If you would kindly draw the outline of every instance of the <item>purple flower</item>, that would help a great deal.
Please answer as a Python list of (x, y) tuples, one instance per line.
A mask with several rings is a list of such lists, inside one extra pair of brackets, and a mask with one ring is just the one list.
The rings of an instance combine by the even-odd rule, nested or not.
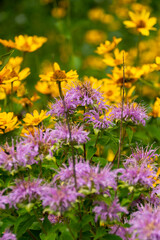
[(90, 83), (88, 82), (79, 82), (75, 87), (71, 88), (67, 93), (70, 97), (74, 103), (76, 103), (77, 106), (86, 106), (93, 105), (91, 106), (97, 105), (96, 108), (98, 107), (98, 109), (105, 109), (106, 107), (104, 101), (104, 99), (101, 93), (92, 87)]
[[(124, 105), (123, 112), (123, 119), (126, 121), (130, 121), (130, 120), (136, 124), (142, 123), (144, 126), (146, 122), (149, 118), (149, 116), (147, 115), (145, 107), (138, 104), (134, 102), (135, 103), (128, 103)], [(118, 106), (114, 106), (110, 114), (113, 116), (113, 119), (118, 120), (122, 119), (121, 118), (121, 116), (122, 106), (120, 105)]]
[(3, 191), (0, 191), (0, 209), (5, 209), (5, 204), (9, 204), (10, 203), (8, 197), (4, 195), (3, 194), (5, 190), (1, 190)]
[[(79, 144), (87, 142), (88, 139), (89, 141), (88, 134), (90, 133), (83, 130), (83, 126), (74, 125), (70, 125), (71, 134), (72, 140), (73, 141), (77, 142)], [(69, 142), (69, 132), (68, 127), (66, 123), (62, 123), (60, 122), (56, 124), (55, 125), (55, 130), (53, 130), (54, 136), (55, 139), (64, 140), (67, 142)]]
[(105, 221), (109, 218), (111, 220), (116, 220), (114, 219), (120, 220), (119, 215), (118, 217), (118, 213), (119, 213), (123, 212), (127, 214), (128, 212), (125, 207), (121, 207), (119, 203), (118, 204), (118, 200), (116, 197), (113, 202), (112, 202), (110, 206), (106, 204), (107, 203), (100, 201), (95, 203), (98, 205), (94, 207), (93, 211), (95, 214), (95, 221), (99, 220), (98, 219), (98, 217), (102, 218), (100, 219)]
[(61, 99), (60, 100), (56, 99), (56, 102), (52, 104), (51, 103), (50, 109), (47, 113), (48, 116), (49, 114), (53, 116), (61, 117), (65, 115), (65, 110), (69, 113), (69, 114), (73, 114), (77, 106), (76, 103), (74, 103), (68, 94), (67, 92), (65, 97), (64, 98), (65, 104), (66, 110), (65, 108), (64, 110), (64, 106), (63, 103)]
[(0, 154), (0, 166), (4, 168), (9, 171), (13, 170), (11, 169), (15, 169), (15, 170), (20, 166), (25, 166), (28, 164), (30, 165), (36, 162), (35, 157), (38, 153), (37, 151), (33, 151), (32, 144), (29, 143), (25, 144), (22, 141), (20, 142), (17, 141), (15, 145), (13, 141), (12, 140), (12, 144), (10, 147), (8, 143), (5, 144), (4, 149), (1, 149)]
[(128, 234), (128, 228), (124, 228), (124, 227), (117, 225), (115, 225), (111, 227), (111, 231), (108, 233), (114, 234), (120, 237), (124, 240), (128, 240), (129, 238), (125, 236)]
[(50, 208), (51, 210), (55, 211), (59, 211), (61, 212), (67, 210), (71, 205), (71, 204), (75, 202), (78, 196), (82, 196), (82, 194), (78, 193), (73, 186), (57, 186), (53, 187), (47, 186), (43, 186), (42, 189), (41, 198), (43, 206), (46, 207), (46, 206)]
[(154, 162), (154, 161), (159, 155), (160, 154), (156, 154), (157, 149), (152, 149), (148, 147), (145, 148), (145, 149), (142, 147), (140, 147), (136, 146), (138, 147), (134, 150), (133, 148), (132, 151), (132, 155), (131, 153), (130, 158), (132, 158), (136, 159), (137, 162), (141, 162), (140, 163), (145, 161), (148, 164), (152, 162)]
[(56, 222), (61, 222), (60, 218), (57, 216), (53, 214), (49, 214), (48, 216), (48, 220), (53, 224), (58, 223)]
[(134, 185), (139, 184), (144, 185), (147, 187), (152, 187), (154, 181), (154, 177), (156, 177), (156, 172), (148, 166), (145, 166), (147, 165), (143, 163), (140, 165), (138, 165), (136, 160), (134, 159), (132, 159), (132, 163), (129, 163), (125, 162), (125, 169), (121, 169), (121, 171), (122, 175), (118, 178), (120, 179), (127, 182), (132, 185)]
[(37, 180), (28, 181), (22, 180), (24, 181), (18, 181), (15, 186), (12, 187), (12, 191), (9, 193), (8, 198), (10, 202), (10, 207), (15, 206), (16, 208), (16, 204), (22, 202), (27, 199), (30, 203), (32, 201), (30, 200), (37, 199), (41, 194), (41, 188), (40, 183), (41, 185), (41, 180), (39, 179)]
[[(98, 164), (98, 166), (90, 166), (90, 165), (88, 161), (87, 162), (79, 161), (81, 162), (77, 162), (75, 166), (78, 189), (79, 188), (87, 186), (90, 189), (94, 186), (99, 193), (100, 190), (104, 190), (107, 188), (111, 187), (115, 189), (116, 187), (116, 175), (117, 177), (116, 171), (111, 171), (111, 166), (107, 165), (103, 168), (101, 169)], [(73, 165), (72, 161), (69, 161), (69, 166), (63, 165), (63, 168), (61, 168), (59, 173), (55, 176), (53, 181), (55, 181), (60, 178), (61, 181), (66, 181), (70, 184), (74, 184), (73, 169)]]
[(66, 110), (64, 107), (62, 100), (56, 100), (56, 102), (55, 103), (51, 105), (50, 110), (47, 114), (55, 115), (59, 117), (65, 115), (65, 110), (69, 113), (69, 114), (73, 114), (77, 107), (79, 106), (83, 106), (88, 107), (92, 109), (97, 109), (97, 110), (102, 112), (102, 109), (106, 109), (106, 105), (105, 104), (104, 99), (101, 93), (95, 89), (92, 88), (90, 83), (88, 82), (81, 82), (79, 81), (77, 85), (76, 85), (66, 92), (64, 99), (66, 107)]
[(131, 235), (131, 239), (134, 240), (158, 240), (160, 239), (160, 208), (158, 207), (152, 207), (148, 204), (144, 205), (146, 206), (138, 206), (138, 211), (134, 212), (131, 216), (129, 223), (131, 226), (129, 230)]
[(5, 230), (5, 231), (2, 237), (0, 237), (0, 240), (17, 240), (16, 235), (12, 233), (8, 230)]
[(126, 181), (130, 184), (134, 185), (139, 184), (140, 184), (144, 185), (148, 187), (152, 187), (154, 180), (154, 179), (156, 176), (156, 169), (154, 165), (150, 163), (159, 155), (155, 154), (155, 150), (147, 148), (144, 150), (142, 146), (142, 148), (138, 148), (138, 146), (135, 151), (133, 151), (131, 155), (125, 160), (123, 164), (125, 169), (121, 169), (120, 171), (122, 174), (120, 177), (121, 180)]
[(99, 128), (99, 129), (103, 128), (107, 128), (114, 123), (111, 122), (112, 118), (111, 120), (110, 116), (106, 117), (108, 116), (101, 117), (101, 116), (100, 112), (93, 110), (91, 110), (83, 115), (85, 116), (84, 120), (87, 119), (89, 120), (86, 122), (90, 123), (90, 122), (94, 124), (94, 128)]
[(51, 148), (57, 141), (56, 138), (54, 130), (50, 129), (42, 130), (44, 129), (35, 129), (34, 133), (32, 135), (31, 132), (28, 136), (26, 133), (26, 137), (22, 139), (25, 146), (26, 145), (28, 144), (32, 146), (32, 152), (38, 152), (38, 156), (41, 160), (43, 159), (45, 155), (50, 154), (52, 157), (53, 155)]

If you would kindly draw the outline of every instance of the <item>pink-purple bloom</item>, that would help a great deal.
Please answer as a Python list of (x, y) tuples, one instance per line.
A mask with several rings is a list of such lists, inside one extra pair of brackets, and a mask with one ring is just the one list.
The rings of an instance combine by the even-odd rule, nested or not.
[(131, 155), (124, 161), (123, 166), (124, 164), (124, 169), (121, 169), (120, 171), (122, 175), (121, 174), (120, 179), (127, 182), (132, 185), (134, 185), (139, 184), (144, 185), (147, 187), (152, 187), (154, 180), (154, 179), (156, 176), (156, 169), (154, 165), (152, 163), (154, 159), (157, 155), (155, 152), (156, 150), (146, 148), (146, 150), (137, 147), (135, 151), (133, 151)]
[(73, 186), (67, 186), (63, 185), (61, 186), (53, 186), (55, 187), (47, 186), (43, 186), (41, 196), (42, 204), (44, 207), (48, 207), (52, 210), (55, 211), (59, 211), (61, 212), (66, 210), (76, 201), (78, 196), (82, 196), (82, 194), (78, 193)]
[(8, 230), (5, 230), (5, 231), (2, 237), (0, 237), (0, 240), (17, 240), (16, 235), (12, 233)]
[[(88, 134), (90, 133), (86, 131), (83, 128), (83, 126), (73, 125), (74, 124), (70, 125), (71, 135), (72, 142), (73, 141), (79, 144), (81, 144), (87, 142), (87, 140), (89, 140)], [(69, 138), (69, 132), (68, 127), (66, 123), (62, 123), (60, 122), (56, 124), (55, 125), (55, 130), (53, 130), (54, 134), (54, 138), (58, 140), (66, 141), (68, 143), (70, 139)]]
[(113, 125), (113, 124), (109, 116), (107, 117), (105, 114), (102, 118), (101, 115), (101, 113), (99, 111), (91, 110), (83, 115), (86, 117), (84, 117), (84, 121), (85, 119), (89, 120), (86, 122), (91, 123), (95, 124), (94, 125), (94, 128), (105, 129), (103, 128), (108, 128), (109, 126)]
[(118, 214), (123, 212), (127, 214), (128, 212), (126, 208), (125, 207), (121, 207), (119, 203), (118, 202), (118, 198), (115, 198), (111, 204), (110, 206), (104, 202), (100, 201), (99, 202), (95, 202), (96, 206), (94, 207), (93, 211), (95, 214), (95, 221), (97, 221), (99, 216), (102, 219), (100, 220), (106, 221), (108, 219), (113, 220), (118, 219), (116, 220), (120, 220), (119, 216)]
[(5, 190), (1, 190), (3, 191), (0, 191), (0, 209), (5, 209), (5, 205), (10, 203), (10, 202), (7, 196), (3, 195), (3, 194)]
[(10, 147), (8, 143), (5, 144), (4, 149), (1, 149), (0, 154), (0, 166), (4, 168), (9, 171), (13, 169), (17, 170), (16, 169), (21, 166), (25, 167), (28, 163), (30, 165), (35, 163), (36, 162), (35, 158), (38, 154), (39, 153), (35, 150), (33, 150), (32, 145), (33, 144), (29, 143), (24, 144), (22, 141), (18, 142), (18, 141), (14, 144), (13, 140), (12, 142), (12, 144)]
[(108, 233), (114, 234), (120, 237), (121, 237), (121, 239), (125, 240), (129, 240), (128, 236), (127, 238), (128, 232), (128, 228), (125, 228), (119, 225), (115, 225), (111, 227), (111, 231)]
[(34, 199), (38, 199), (41, 194), (41, 180), (39, 179), (35, 179), (37, 180), (27, 181), (23, 180), (21, 181), (17, 181), (16, 185), (12, 187), (12, 191), (8, 194), (9, 204), (10, 202), (10, 207), (13, 206), (17, 207), (16, 206), (16, 204), (20, 203), (26, 200), (29, 202), (30, 202)]
[[(149, 117), (147, 114), (146, 108), (143, 106), (134, 102), (135, 103), (128, 103), (124, 105), (123, 110), (123, 120), (127, 121), (131, 121), (136, 124), (142, 123), (141, 124), (145, 125), (147, 119), (148, 121)], [(114, 106), (110, 114), (112, 115), (113, 119), (118, 120), (122, 119), (121, 118), (122, 106), (120, 105), (116, 106)]]
[(159, 240), (160, 238), (160, 207), (152, 207), (151, 205), (147, 204), (143, 205), (145, 206), (140, 205), (139, 207), (138, 205), (138, 211), (134, 212), (131, 216), (129, 223), (131, 226), (129, 229), (129, 231), (131, 235), (131, 240), (155, 240)]
[[(100, 165), (94, 166), (89, 165), (89, 161), (85, 162), (81, 160), (75, 164), (75, 168), (78, 188), (85, 187), (87, 186), (90, 190), (94, 185), (98, 193), (101, 190), (105, 190), (110, 187), (116, 189), (117, 184), (116, 183), (116, 178), (117, 176), (116, 171), (112, 170), (111, 172), (111, 165), (107, 165), (103, 168), (102, 169), (98, 166)], [(54, 177), (54, 182), (55, 180), (60, 178), (61, 181), (64, 181), (69, 183), (70, 184), (74, 184), (73, 169), (73, 164), (70, 160), (69, 162), (69, 166), (63, 165), (58, 174)]]
[(64, 105), (62, 101), (63, 100), (56, 100), (56, 102), (52, 104), (49, 111), (48, 110), (48, 114), (60, 117), (65, 116), (65, 112), (66, 110), (69, 114), (73, 114), (78, 106), (82, 106), (87, 108), (94, 109), (100, 111), (102, 111), (102, 109), (106, 109), (106, 105), (105, 104), (104, 99), (101, 93), (95, 89), (94, 90), (89, 82), (81, 82), (80, 84), (76, 85), (66, 92), (65, 96), (64, 97), (65, 105), (66, 109), (64, 109)]
[(51, 149), (52, 147), (57, 141), (55, 134), (55, 131), (51, 129), (45, 129), (47, 130), (41, 129), (35, 129), (34, 133), (26, 134), (26, 137), (22, 139), (24, 144), (25, 145), (30, 144), (32, 148), (32, 152), (38, 152), (38, 157), (42, 160), (44, 157), (45, 156), (49, 154), (52, 156), (53, 156), (52, 150)]

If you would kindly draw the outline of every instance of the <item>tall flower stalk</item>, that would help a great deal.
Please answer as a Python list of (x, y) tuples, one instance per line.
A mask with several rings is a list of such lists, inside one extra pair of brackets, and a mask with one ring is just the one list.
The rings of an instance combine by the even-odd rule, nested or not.
[(121, 152), (122, 138), (123, 124), (122, 125), (123, 117), (124, 101), (124, 92), (125, 76), (125, 71), (124, 56), (124, 51), (123, 54), (123, 78), (122, 93), (122, 103), (121, 114), (120, 129), (119, 144), (118, 155), (118, 159), (117, 168), (119, 168), (120, 160)]
[(60, 97), (62, 100), (63, 105), (65, 113), (66, 122), (67, 124), (69, 135), (69, 140), (71, 147), (72, 154), (73, 168), (73, 172), (74, 180), (75, 188), (77, 191), (77, 180), (76, 176), (75, 163), (74, 148), (72, 138), (71, 132), (71, 128), (70, 126), (68, 113), (65, 102), (64, 97), (61, 86), (61, 81), (56, 81), (58, 86)]

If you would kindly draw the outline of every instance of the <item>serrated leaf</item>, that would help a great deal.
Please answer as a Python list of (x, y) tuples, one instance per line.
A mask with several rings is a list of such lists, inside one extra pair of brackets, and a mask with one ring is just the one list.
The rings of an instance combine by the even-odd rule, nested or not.
[(133, 132), (131, 128), (126, 128), (127, 136), (128, 134), (129, 143), (131, 143), (133, 136)]
[(101, 227), (102, 228), (98, 228), (96, 232), (96, 235), (94, 236), (94, 240), (100, 239), (104, 236), (106, 235), (106, 230), (105, 229)]
[(7, 53), (0, 56), (0, 60), (2, 61), (2, 65), (0, 67), (0, 72), (8, 62), (10, 58), (14, 51), (15, 50), (11, 50), (11, 51)]
[(103, 239), (110, 240), (122, 240), (122, 238), (116, 235), (112, 234), (106, 234), (104, 238), (103, 236)]
[(35, 220), (36, 222), (36, 217), (33, 215), (32, 217), (30, 214), (26, 214), (24, 215), (19, 217), (17, 221), (15, 226), (15, 230), (17, 237), (19, 237), (23, 235), (32, 224)]
[(87, 159), (90, 160), (96, 152), (97, 150), (97, 148), (95, 147), (89, 146), (91, 147), (87, 148)]

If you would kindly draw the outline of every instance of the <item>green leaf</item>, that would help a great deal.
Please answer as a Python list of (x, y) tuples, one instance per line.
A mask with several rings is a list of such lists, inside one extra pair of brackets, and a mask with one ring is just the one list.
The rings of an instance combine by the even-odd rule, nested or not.
[(87, 148), (87, 159), (90, 160), (96, 152), (98, 150), (96, 149), (98, 148), (94, 147), (91, 146)]
[(128, 134), (129, 143), (131, 143), (133, 136), (133, 132), (131, 128), (126, 128), (127, 136)]
[(116, 235), (112, 234), (106, 234), (104, 238), (102, 239), (111, 240), (122, 240), (122, 238)]
[(36, 222), (36, 217), (33, 215), (32, 217), (30, 214), (26, 214), (24, 215), (19, 217), (15, 225), (15, 231), (18, 238), (22, 236), (33, 223), (35, 220)]
[(2, 61), (2, 65), (0, 67), (0, 72), (8, 62), (10, 58), (14, 51), (15, 50), (11, 50), (11, 51), (7, 53), (0, 56), (0, 60)]
[(103, 228), (101, 227), (97, 229), (96, 234), (94, 238), (94, 240), (100, 239), (104, 236), (106, 235), (106, 230)]

